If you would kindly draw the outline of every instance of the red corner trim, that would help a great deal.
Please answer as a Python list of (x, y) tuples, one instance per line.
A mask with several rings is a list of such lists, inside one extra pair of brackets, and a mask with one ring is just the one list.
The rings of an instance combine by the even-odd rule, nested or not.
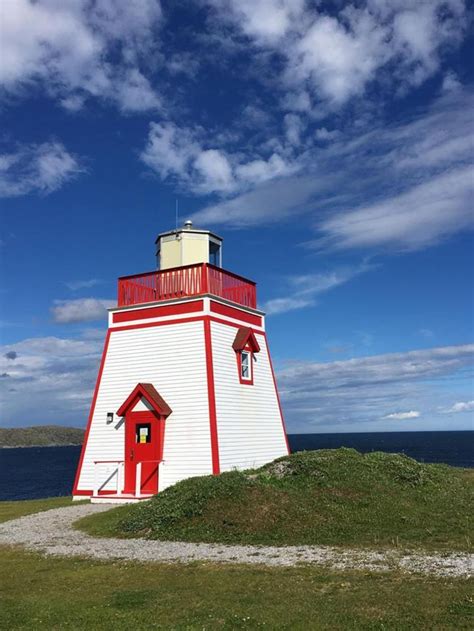
[(217, 417), (216, 412), (215, 392), (212, 347), (210, 317), (204, 317), (204, 332), (206, 355), (206, 364), (209, 406), (210, 431), (211, 443), (212, 464), (213, 474), (216, 475), (220, 473), (219, 451), (218, 442)]
[(267, 339), (266, 333), (263, 333), (266, 343), (267, 349), (267, 353), (271, 370), (274, 385), (277, 397), (278, 405), (279, 407), (281, 420), (288, 454), (291, 453), (289, 445), (285, 423), (282, 408), (279, 394), (275, 376), (273, 365)]
[(110, 337), (110, 328), (107, 332), (98, 375), (96, 382), (93, 398), (91, 405), (86, 431), (75, 479), (73, 490), (73, 495), (78, 495), (83, 494), (78, 490), (78, 486), (82, 469), (83, 461), (88, 441), (91, 426), (96, 404), (100, 384), (107, 354)]
[(166, 417), (170, 415), (173, 412), (166, 402), (156, 390), (152, 384), (146, 383), (138, 383), (131, 393), (116, 412), (117, 416), (123, 417), (137, 402), (141, 397), (145, 398), (159, 416)]

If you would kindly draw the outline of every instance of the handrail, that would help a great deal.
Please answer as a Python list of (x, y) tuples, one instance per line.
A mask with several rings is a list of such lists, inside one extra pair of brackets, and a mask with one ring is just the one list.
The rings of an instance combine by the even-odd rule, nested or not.
[[(135, 488), (135, 496), (140, 498), (141, 494), (142, 472), (142, 464), (153, 463), (157, 463), (157, 470), (159, 465), (163, 460), (154, 459), (152, 460), (148, 460), (138, 461), (136, 465)], [(156, 491), (158, 494), (158, 487)]]
[(186, 265), (170, 268), (166, 268), (165, 270), (154, 270), (150, 272), (141, 273), (129, 275), (118, 277), (118, 280), (127, 280), (149, 276), (166, 272), (173, 272), (178, 270), (187, 269), (194, 267), (204, 265), (202, 264), (190, 264)]
[[(93, 484), (93, 496), (98, 496), (101, 488), (97, 473), (97, 465), (102, 464), (118, 464), (116, 471), (117, 475), (116, 480), (116, 492), (119, 497), (123, 494), (124, 472), (124, 460), (98, 460), (93, 462), (94, 466), (93, 475), (94, 479)], [(112, 476), (110, 476), (102, 485), (102, 487), (109, 482)]]
[(129, 306), (209, 294), (214, 295), (247, 307), (256, 308), (256, 283), (243, 277), (208, 263), (201, 263), (193, 265), (189, 265), (124, 277), (118, 278), (118, 307)]
[(127, 280), (144, 277), (167, 272), (175, 272), (181, 270), (197, 267), (207, 266), (208, 268), (223, 272), (227, 275), (243, 281), (252, 285), (256, 286), (256, 282), (251, 280), (247, 278), (214, 265), (210, 263), (201, 263), (197, 264), (191, 264), (169, 268), (162, 270), (156, 270), (149, 272), (142, 273), (123, 276), (118, 277), (118, 280)]

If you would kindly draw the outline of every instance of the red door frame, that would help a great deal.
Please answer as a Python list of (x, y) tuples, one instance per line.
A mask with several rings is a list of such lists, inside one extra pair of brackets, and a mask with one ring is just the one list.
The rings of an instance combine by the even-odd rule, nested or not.
[[(138, 462), (142, 463), (140, 494), (157, 494), (159, 486), (159, 464), (162, 460), (163, 454), (165, 421), (164, 417), (152, 411), (127, 411), (125, 418), (125, 442), (124, 465), (124, 493), (134, 495), (136, 491), (136, 475)], [(150, 425), (151, 441), (143, 444), (137, 441), (137, 425)]]

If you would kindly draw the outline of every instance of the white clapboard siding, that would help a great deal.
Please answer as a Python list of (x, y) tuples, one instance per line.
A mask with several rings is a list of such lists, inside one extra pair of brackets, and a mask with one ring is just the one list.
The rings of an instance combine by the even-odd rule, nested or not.
[[(111, 334), (78, 486), (79, 490), (92, 490), (94, 481), (93, 464), (94, 460), (124, 460), (124, 421), (116, 417), (114, 423), (107, 425), (106, 419), (107, 412), (115, 412), (139, 382), (147, 382), (152, 384), (172, 409), (172, 413), (166, 421), (163, 460), (159, 476), (161, 490), (183, 478), (212, 473), (208, 393), (207, 386), (206, 359), (203, 322), (173, 324), (162, 326), (115, 331)], [(113, 478), (103, 489), (115, 490), (117, 481)], [(106, 476), (101, 474), (101, 481), (105, 482)]]
[(278, 457), (288, 455), (286, 441), (266, 344), (264, 335), (256, 335), (261, 351), (255, 354), (255, 360), (253, 365), (254, 385), (240, 384), (235, 351), (232, 346), (237, 330), (234, 326), (212, 322), (211, 326), (215, 389), (220, 465), (222, 471), (238, 468), (258, 467)]

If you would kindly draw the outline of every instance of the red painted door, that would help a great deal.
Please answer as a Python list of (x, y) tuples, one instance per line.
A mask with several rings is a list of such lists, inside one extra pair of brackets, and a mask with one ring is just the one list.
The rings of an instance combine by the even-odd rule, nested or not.
[(137, 464), (141, 463), (141, 475), (140, 494), (154, 494), (158, 492), (158, 461), (160, 457), (160, 443), (161, 439), (160, 432), (162, 421), (152, 412), (127, 412), (125, 422), (125, 454), (124, 493), (135, 494), (136, 485)]

